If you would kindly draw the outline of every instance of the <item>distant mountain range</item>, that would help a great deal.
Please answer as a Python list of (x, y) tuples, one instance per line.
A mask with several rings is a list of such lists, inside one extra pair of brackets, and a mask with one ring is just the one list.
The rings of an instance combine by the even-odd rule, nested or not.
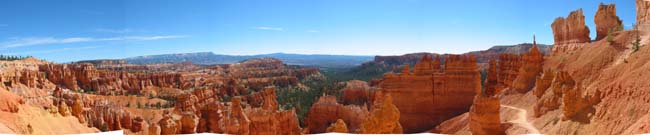
[(350, 67), (359, 65), (364, 62), (373, 60), (374, 56), (337, 55), (325, 55), (315, 54), (311, 55), (303, 54), (274, 53), (270, 54), (252, 55), (227, 55), (215, 54), (211, 52), (199, 52), (197, 53), (189, 53), (171, 54), (153, 55), (132, 57), (123, 59), (129, 63), (134, 64), (142, 64), (165, 63), (175, 63), (191, 61), (192, 63), (202, 65), (225, 64), (229, 64), (253, 58), (275, 58), (279, 59), (285, 63), (291, 65), (313, 66), (322, 67)]
[[(373, 56), (351, 55), (335, 55), (313, 54), (301, 54), (279, 53), (252, 55), (229, 55), (215, 54), (211, 52), (198, 52), (196, 53), (186, 53), (170, 54), (152, 55), (132, 57), (117, 60), (124, 60), (132, 64), (144, 64), (167, 63), (172, 63), (191, 62), (195, 64), (202, 65), (227, 64), (236, 63), (245, 60), (255, 58), (275, 58), (279, 59), (285, 63), (291, 65), (311, 66), (323, 68), (349, 68), (358, 66), (366, 62), (374, 61), (375, 62), (383, 61), (390, 65), (413, 64), (419, 60), (421, 56), (428, 53), (417, 53), (394, 56)], [(496, 58), (499, 54), (504, 53), (520, 54), (528, 51), (533, 44), (525, 43), (524, 44), (514, 45), (503, 45), (491, 47), (487, 50), (468, 52), (477, 54), (478, 63), (484, 62), (489, 59)], [(537, 44), (540, 51), (545, 54), (549, 52), (551, 47), (550, 45)]]
[[(413, 53), (401, 55), (389, 56), (375, 56), (374, 60), (366, 62), (359, 66), (354, 67), (349, 69), (342, 69), (338, 70), (330, 71), (332, 74), (336, 74), (342, 78), (347, 79), (358, 79), (367, 81), (371, 79), (381, 77), (384, 73), (388, 72), (393, 71), (393, 72), (400, 71), (403, 65), (408, 65), (412, 66), (416, 63), (420, 61), (423, 56), (428, 54), (437, 55), (447, 55), (445, 54), (440, 54), (421, 52), (423, 53)], [(464, 53), (465, 54), (474, 54), (479, 64), (483, 63), (487, 63), (490, 59), (498, 59), (499, 55), (504, 53), (513, 54), (520, 54), (528, 52), (533, 45), (529, 43), (522, 43), (524, 44), (512, 45), (504, 45), (494, 46), (486, 50), (476, 51)], [(539, 51), (544, 54), (549, 54), (552, 46), (550, 45), (537, 44)]]

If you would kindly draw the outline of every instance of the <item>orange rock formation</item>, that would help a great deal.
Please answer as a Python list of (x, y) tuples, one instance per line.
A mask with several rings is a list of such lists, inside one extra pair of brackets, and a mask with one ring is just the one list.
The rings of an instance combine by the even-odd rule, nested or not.
[(343, 120), (339, 119), (336, 122), (331, 125), (326, 130), (326, 132), (330, 132), (343, 133), (347, 133), (349, 132), (347, 128), (347, 126)]
[(636, 2), (636, 20), (637, 20), (636, 24), (639, 25), (648, 25), (646, 24), (650, 23), (650, 1), (642, 0), (635, 0)]
[(523, 64), (521, 55), (509, 54), (502, 54), (499, 56), (498, 69), (498, 75), (497, 80), (498, 84), (497, 87), (497, 91), (500, 91), (513, 85), (513, 82), (518, 75), (521, 65)]
[(549, 87), (550, 87), (554, 77), (554, 73), (550, 70), (545, 70), (542, 75), (536, 79), (534, 94), (536, 97), (541, 98)]
[(553, 31), (554, 39), (554, 45), (552, 49), (553, 52), (564, 52), (574, 50), (580, 47), (579, 45), (574, 45), (577, 43), (585, 43), (590, 42), (589, 32), (589, 28), (585, 25), (585, 21), (582, 9), (580, 9), (571, 12), (567, 18), (560, 17), (556, 19), (551, 26)]
[(342, 89), (342, 98), (343, 104), (350, 104), (361, 105), (368, 104), (368, 103), (370, 99), (370, 87), (367, 82), (362, 81), (358, 80), (347, 81), (345, 88)]
[(568, 73), (560, 71), (555, 73), (555, 77), (552, 82), (550, 87), (548, 89), (550, 90), (545, 90), (545, 92), (541, 98), (538, 101), (534, 108), (535, 112), (534, 111), (534, 115), (538, 117), (545, 114), (546, 112), (554, 110), (559, 108), (562, 102), (563, 91), (567, 91), (571, 90), (575, 87), (576, 83)]
[(533, 36), (533, 46), (529, 51), (528, 53), (522, 55), (523, 59), (522, 60), (522, 65), (519, 70), (517, 76), (513, 82), (512, 88), (517, 91), (521, 93), (525, 93), (531, 90), (535, 85), (535, 80), (540, 74), (542, 70), (543, 56), (539, 51), (536, 46), (535, 36), (534, 38)]
[(379, 91), (392, 95), (395, 99), (394, 103), (400, 111), (400, 123), (403, 127), (405, 133), (423, 132), (431, 129), (445, 120), (461, 114), (468, 111), (472, 103), (475, 93), (479, 92), (481, 88), (480, 77), (474, 55), (449, 55), (445, 58), (444, 69), (438, 55), (435, 59), (430, 55), (426, 55), (415, 66), (413, 73), (407, 72), (407, 70), (399, 74), (386, 74), (379, 84)]
[(481, 93), (477, 93), (476, 97), (474, 99), (472, 107), (470, 109), (469, 116), (470, 118), (469, 127), (472, 134), (481, 135), (496, 135), (505, 134), (505, 128), (501, 125), (500, 112), (500, 99), (497, 94), (497, 83), (496, 62), (493, 60), (489, 62), (488, 73), (484, 89)]
[(399, 134), (403, 133), (402, 127), (399, 121), (400, 117), (400, 112), (395, 105), (392, 104), (393, 98), (388, 94), (377, 93), (378, 98), (371, 109), (370, 115), (363, 121), (360, 130), (360, 134)]
[(594, 21), (596, 25), (596, 28), (597, 36), (595, 40), (600, 40), (606, 37), (609, 32), (614, 32), (618, 30), (616, 29), (623, 29), (622, 22), (616, 14), (616, 8), (615, 4), (611, 4), (607, 5), (601, 3), (599, 6), (595, 16)]
[(362, 123), (369, 114), (365, 106), (348, 105), (344, 105), (340, 104), (336, 101), (336, 97), (332, 96), (321, 96), (312, 106), (306, 118), (305, 122), (310, 133), (321, 133), (326, 132), (326, 128), (339, 119), (343, 120), (347, 125), (347, 129), (352, 133), (357, 133)]

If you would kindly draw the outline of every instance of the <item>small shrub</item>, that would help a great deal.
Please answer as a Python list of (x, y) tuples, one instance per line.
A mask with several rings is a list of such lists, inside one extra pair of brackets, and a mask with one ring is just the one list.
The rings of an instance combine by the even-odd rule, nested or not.
[(610, 29), (607, 34), (607, 35), (606, 39), (609, 44), (609, 45), (613, 45), (614, 41), (612, 34), (613, 33), (611, 29)]
[(634, 35), (634, 41), (632, 42), (632, 46), (633, 52), (635, 52), (639, 50), (641, 42), (641, 40), (638, 29), (636, 25), (634, 25), (634, 31), (633, 29)]
[(99, 129), (103, 132), (109, 131), (108, 130), (108, 128), (106, 124), (102, 124)]

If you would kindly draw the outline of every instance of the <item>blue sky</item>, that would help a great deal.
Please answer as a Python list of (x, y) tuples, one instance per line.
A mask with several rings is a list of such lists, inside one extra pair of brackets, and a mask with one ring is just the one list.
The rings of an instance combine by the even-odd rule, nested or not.
[(390, 55), (397, 55), (416, 52), (457, 53), (486, 49), (494, 45), (506, 45), (531, 42), (533, 34), (537, 35), (538, 43), (553, 44), (553, 39), (550, 25), (555, 18), (568, 15), (570, 11), (582, 8), (591, 32), (591, 37), (595, 39), (595, 29), (593, 19), (599, 3), (616, 3), (617, 13), (627, 27), (634, 23), (636, 15), (634, 1), (630, 0), (617, 1), (611, 0), (600, 1), (570, 0), (495, 0), (491, 1), (481, 0), (329, 0), (170, 0), (163, 1), (153, 0), (77, 0), (55, 1), (27, 0), (3, 0), (0, 11), (0, 54), (29, 55), (48, 60), (62, 62), (90, 59), (121, 58), (144, 55), (211, 51), (220, 54), (246, 55), (280, 52), (306, 54)]

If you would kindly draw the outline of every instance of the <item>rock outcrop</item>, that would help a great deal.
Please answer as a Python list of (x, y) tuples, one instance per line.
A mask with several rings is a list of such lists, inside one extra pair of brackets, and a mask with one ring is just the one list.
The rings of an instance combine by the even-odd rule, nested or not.
[(143, 118), (139, 116), (138, 116), (133, 119), (131, 131), (134, 132), (139, 132), (144, 130), (146, 122), (145, 124), (145, 122)]
[(567, 18), (559, 17), (553, 22), (551, 26), (553, 31), (554, 39), (554, 45), (552, 49), (553, 52), (565, 52), (574, 50), (580, 47), (579, 45), (577, 46), (574, 44), (582, 43), (586, 43), (590, 42), (589, 32), (589, 28), (585, 25), (585, 21), (582, 9), (580, 9), (571, 12)]
[[(601, 99), (600, 100), (601, 95), (600, 91), (596, 91), (593, 95), (583, 95), (583, 90), (580, 85), (581, 84), (577, 84), (575, 88), (567, 91), (564, 91), (564, 96), (562, 101), (563, 105), (563, 114), (562, 119), (565, 120), (574, 119), (572, 118), (580, 113), (581, 113), (587, 116), (589, 112), (585, 109), (592, 108), (593, 110), (593, 105), (600, 103)], [(583, 112), (586, 111), (588, 112)]]
[(650, 24), (650, 1), (642, 0), (635, 0), (636, 2), (636, 16), (637, 14), (636, 20), (637, 20), (636, 24), (639, 25), (648, 25), (649, 22)]
[(399, 74), (386, 74), (379, 84), (378, 90), (390, 95), (395, 99), (393, 102), (400, 112), (400, 123), (403, 127), (405, 133), (423, 132), (431, 129), (445, 120), (469, 111), (471, 105), (475, 94), (481, 90), (480, 76), (474, 55), (447, 55), (442, 63), (440, 57), (435, 58), (431, 55), (425, 55), (420, 62), (416, 64), (412, 73), (405, 70)]
[(71, 112), (72, 116), (74, 116), (78, 118), (80, 123), (85, 123), (85, 116), (83, 116), (83, 108), (84, 110), (83, 101), (82, 103), (81, 99), (78, 98), (74, 100), (74, 102), (71, 107)]
[(25, 103), (22, 97), (16, 95), (1, 87), (0, 88), (0, 111), (9, 112), (15, 113), (19, 111), (19, 105)]
[(402, 127), (399, 121), (400, 117), (400, 112), (395, 105), (391, 104), (393, 100), (390, 94), (385, 94), (379, 93), (375, 96), (378, 98), (371, 109), (370, 115), (364, 120), (360, 128), (360, 134), (399, 134), (403, 133)]
[(343, 120), (347, 124), (347, 128), (350, 133), (357, 133), (362, 123), (369, 114), (365, 106), (345, 105), (339, 104), (334, 96), (321, 96), (311, 107), (305, 121), (310, 133), (321, 133), (326, 132), (327, 127), (334, 123), (339, 119)]
[(497, 89), (498, 90), (500, 91), (513, 85), (513, 82), (518, 75), (519, 72), (522, 64), (523, 64), (521, 55), (509, 54), (501, 54), (499, 57), (497, 73), (498, 73), (497, 82), (498, 82)]
[(196, 133), (196, 128), (198, 123), (198, 119), (196, 115), (192, 112), (186, 112), (182, 114), (180, 121), (181, 128), (180, 131), (181, 134), (191, 134)]
[(178, 134), (179, 129), (178, 128), (178, 124), (174, 119), (172, 115), (169, 111), (165, 111), (163, 115), (163, 117), (158, 123), (158, 124), (160, 127), (160, 131), (161, 135), (165, 135)]
[(616, 14), (616, 8), (615, 4), (610, 4), (606, 5), (601, 3), (599, 6), (595, 16), (594, 20), (596, 27), (597, 36), (595, 40), (600, 40), (604, 38), (608, 35), (608, 33), (623, 29), (622, 22)]
[(536, 44), (535, 38), (533, 36), (533, 46), (529, 51), (528, 53), (522, 55), (523, 59), (522, 60), (522, 65), (520, 69), (519, 70), (518, 74), (513, 83), (512, 88), (517, 91), (521, 93), (525, 93), (531, 90), (535, 85), (535, 79), (539, 76), (542, 71), (543, 55), (540, 53), (535, 44)]
[(349, 132), (347, 128), (347, 126), (343, 120), (339, 119), (334, 123), (332, 124), (326, 129), (326, 132), (344, 133), (348, 133)]
[(143, 94), (142, 91), (148, 87), (153, 86), (160, 87), (173, 88), (179, 86), (181, 78), (181, 74), (161, 73), (137, 73), (119, 72), (104, 70), (96, 70), (94, 65), (85, 63), (87, 64), (49, 64), (40, 66), (39, 70), (46, 73), (48, 79), (53, 83), (75, 91), (96, 91), (98, 94), (107, 95), (113, 94), (122, 95), (126, 93), (139, 94)]
[(588, 116), (588, 113), (593, 113), (593, 105), (600, 103), (602, 95), (600, 91), (598, 90), (593, 93), (589, 94), (583, 93), (583, 89), (580, 84), (575, 82), (571, 76), (567, 73), (559, 70), (556, 74), (550, 87), (538, 101), (534, 108), (536, 117), (543, 115), (547, 112), (557, 109), (562, 108), (563, 115), (562, 120), (569, 120), (580, 113), (583, 116)]
[(287, 111), (278, 111), (279, 107), (276, 100), (275, 89), (274, 87), (268, 87), (259, 93), (262, 97), (263, 104), (258, 108), (248, 108), (244, 111), (250, 120), (250, 134), (255, 135), (259, 134), (260, 135), (273, 134), (277, 135), (292, 134), (300, 134), (300, 129), (299, 124), (296, 113), (294, 109)]
[(500, 116), (500, 99), (497, 94), (497, 84), (496, 61), (490, 61), (486, 80), (484, 89), (481, 93), (477, 93), (476, 97), (474, 99), (472, 107), (470, 109), (469, 115), (470, 119), (469, 126), (471, 133), (477, 135), (505, 135), (505, 128), (502, 126)]
[(353, 80), (346, 82), (346, 87), (341, 90), (342, 92), (342, 98), (343, 104), (351, 104), (360, 105), (369, 104), (370, 96), (370, 87), (367, 82), (358, 80)]
[(543, 95), (534, 106), (534, 114), (537, 118), (538, 117), (545, 114), (550, 111), (557, 109), (561, 106), (562, 102), (563, 91), (568, 91), (574, 89), (576, 83), (570, 75), (566, 72), (562, 71), (555, 72), (555, 76), (553, 80), (549, 89), (551, 90), (544, 90), (546, 91)]
[(555, 74), (550, 70), (547, 70), (543, 72), (541, 76), (536, 79), (535, 88), (534, 92), (533, 93), (536, 97), (541, 98), (549, 87), (550, 87), (553, 80)]
[(224, 116), (222, 115), (224, 109), (225, 111), (225, 106), (217, 101), (213, 101), (201, 109), (201, 113), (198, 125), (197, 130), (198, 133), (202, 133), (206, 132), (213, 133), (220, 133), (224, 132), (222, 128), (220, 127), (219, 122)]
[(249, 127), (251, 122), (250, 120), (243, 111), (243, 109), (241, 106), (241, 98), (239, 97), (234, 97), (231, 102), (229, 111), (225, 112), (225, 117), (219, 121), (219, 123), (223, 123), (224, 127), (223, 126), (224, 132), (224, 133), (229, 134), (249, 135), (250, 133), (250, 129)]

